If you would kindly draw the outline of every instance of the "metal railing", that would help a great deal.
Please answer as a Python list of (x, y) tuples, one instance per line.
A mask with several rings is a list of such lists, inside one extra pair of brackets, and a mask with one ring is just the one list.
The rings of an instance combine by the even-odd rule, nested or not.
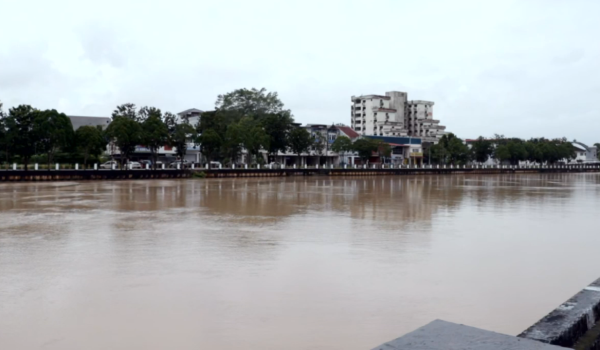
[[(543, 169), (600, 169), (600, 163), (588, 164), (533, 165), (484, 165), (476, 164), (458, 165), (396, 164), (382, 164), (378, 163), (368, 164), (356, 164), (334, 165), (330, 164), (316, 165), (301, 165), (267, 164), (263, 165), (257, 164), (232, 164), (228, 165), (216, 164), (200, 164), (196, 163), (186, 164), (179, 163), (175, 165), (160, 164), (155, 170), (220, 170), (224, 169), (233, 170), (237, 170), (260, 169), (265, 170), (288, 169), (369, 169), (380, 170), (384, 169), (388, 170), (395, 169), (426, 169), (469, 170), (481, 169), (510, 170)], [(28, 171), (80, 170), (138, 170), (142, 171), (149, 170), (153, 170), (152, 166), (146, 164), (141, 167), (133, 167), (130, 163), (123, 167), (118, 164), (112, 164), (110, 168), (97, 163), (84, 165), (82, 164), (65, 164), (55, 163), (50, 165), (34, 163), (28, 165)], [(21, 171), (25, 170), (24, 165), (15, 163), (5, 164), (0, 165), (0, 171)]]

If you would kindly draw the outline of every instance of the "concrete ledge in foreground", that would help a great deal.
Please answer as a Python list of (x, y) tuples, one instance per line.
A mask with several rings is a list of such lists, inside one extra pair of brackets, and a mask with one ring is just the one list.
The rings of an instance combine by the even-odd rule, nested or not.
[(600, 279), (598, 279), (535, 324), (519, 335), (519, 337), (535, 340), (546, 343), (567, 347), (572, 347), (587, 333), (592, 329), (597, 322), (600, 315)]
[(497, 333), (476, 328), (439, 320), (436, 320), (404, 336), (391, 341), (375, 348), (372, 350), (489, 350), (564, 350), (565, 348), (557, 346), (546, 344), (536, 341)]

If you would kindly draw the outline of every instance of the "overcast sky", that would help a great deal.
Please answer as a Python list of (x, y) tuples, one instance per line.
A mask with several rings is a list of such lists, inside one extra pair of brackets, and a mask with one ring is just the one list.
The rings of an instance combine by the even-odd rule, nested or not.
[(600, 142), (600, 123), (598, 101), (600, 94), (600, 46), (598, 42), (600, 1), (596, 0), (437, 0), (409, 0), (366, 1), (308, 0), (164, 1), (0, 0), (0, 100), (8, 107), (23, 103), (42, 109), (55, 108), (70, 115), (108, 116), (117, 104), (132, 102), (139, 106), (150, 105), (175, 113), (189, 108), (212, 109), (217, 95), (239, 88), (263, 87), (277, 92), (298, 121), (304, 123), (350, 123), (350, 95), (407, 91), (409, 99), (434, 100), (434, 117), (460, 137), (491, 136), (495, 133), (528, 138), (533, 136), (566, 137), (589, 143)]

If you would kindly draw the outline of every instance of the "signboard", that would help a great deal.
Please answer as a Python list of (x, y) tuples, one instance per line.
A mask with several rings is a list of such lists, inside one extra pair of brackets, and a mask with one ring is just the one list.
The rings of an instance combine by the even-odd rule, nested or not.
[(423, 157), (423, 153), (421, 152), (412, 152), (411, 154), (410, 152), (410, 157)]

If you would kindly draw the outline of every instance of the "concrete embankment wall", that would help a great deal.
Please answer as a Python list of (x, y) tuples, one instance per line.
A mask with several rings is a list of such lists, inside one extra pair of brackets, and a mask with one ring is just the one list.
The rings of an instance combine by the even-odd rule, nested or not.
[(471, 168), (411, 168), (345, 169), (340, 168), (330, 169), (263, 169), (226, 169), (194, 170), (204, 172), (207, 177), (246, 177), (279, 176), (306, 176), (311, 175), (334, 176), (366, 176), (399, 175), (441, 175), (464, 174), (526, 174), (549, 173), (569, 173), (600, 172), (600, 166), (572, 166), (574, 167), (538, 168)]
[(572, 167), (523, 168), (500, 167), (488, 168), (475, 167), (471, 168), (399, 168), (355, 169), (319, 169), (313, 168), (303, 169), (194, 169), (177, 170), (173, 169), (145, 170), (31, 170), (27, 171), (21, 170), (0, 170), (0, 182), (21, 181), (66, 181), (99, 180), (142, 179), (153, 179), (186, 178), (192, 177), (196, 173), (210, 178), (261, 177), (308, 176), (372, 176), (429, 175), (478, 174), (527, 174), (550, 173), (573, 173), (600, 172), (600, 166), (574, 166)]
[(523, 332), (518, 337), (535, 340), (541, 342), (564, 347), (573, 348), (577, 350), (600, 350), (600, 279), (598, 279), (547, 315), (538, 322)]
[(5, 170), (0, 172), (0, 182), (27, 181), (70, 181), (93, 180), (116, 180), (139, 179), (157, 179), (180, 178), (187, 178), (192, 176), (192, 172), (177, 170), (32, 170), (28, 171), (20, 170)]

